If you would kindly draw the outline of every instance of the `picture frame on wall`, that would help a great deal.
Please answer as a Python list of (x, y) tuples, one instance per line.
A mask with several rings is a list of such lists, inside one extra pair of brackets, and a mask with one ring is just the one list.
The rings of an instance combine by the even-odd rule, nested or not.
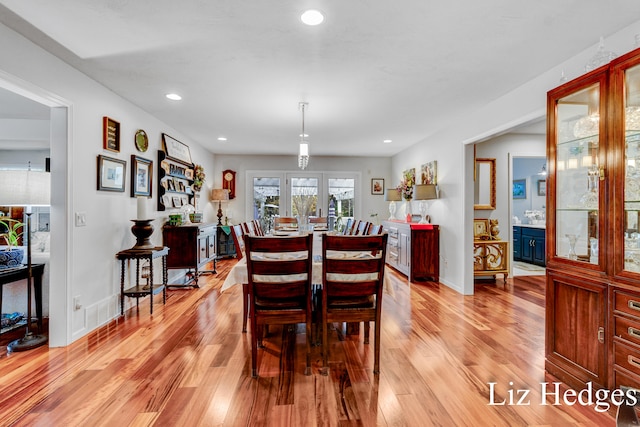
[(513, 180), (512, 193), (513, 200), (514, 199), (526, 199), (526, 193), (527, 195), (526, 186), (526, 179), (519, 179), (517, 180)]
[(488, 236), (489, 232), (489, 230), (488, 219), (474, 219), (474, 240), (481, 240), (487, 236)]
[(152, 177), (153, 175), (152, 171), (153, 161), (135, 155), (131, 155), (131, 197), (143, 196), (152, 197)]
[(126, 161), (101, 155), (97, 156), (97, 190), (102, 191), (125, 192)]
[(166, 156), (173, 160), (189, 165), (193, 164), (190, 152), (189, 146), (164, 133), (162, 133), (164, 149)]
[(117, 121), (106, 116), (103, 116), (103, 149), (114, 152), (120, 152), (120, 123)]
[(374, 195), (384, 195), (384, 179), (380, 178), (374, 178), (372, 179), (371, 180), (371, 194)]
[(538, 196), (546, 196), (546, 180), (538, 180), (537, 183), (537, 190)]
[(421, 166), (421, 184), (430, 184), (437, 185), (437, 161), (432, 161), (426, 163)]

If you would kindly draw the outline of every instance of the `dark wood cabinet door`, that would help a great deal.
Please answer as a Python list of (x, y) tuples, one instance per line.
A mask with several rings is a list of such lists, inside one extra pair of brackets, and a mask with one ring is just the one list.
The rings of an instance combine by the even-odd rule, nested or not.
[(602, 283), (583, 277), (577, 277), (551, 272), (547, 275), (546, 340), (546, 367), (549, 372), (573, 387), (582, 388), (586, 382), (592, 381), (596, 385), (603, 387), (607, 385), (606, 370), (605, 322), (606, 310), (606, 283)]

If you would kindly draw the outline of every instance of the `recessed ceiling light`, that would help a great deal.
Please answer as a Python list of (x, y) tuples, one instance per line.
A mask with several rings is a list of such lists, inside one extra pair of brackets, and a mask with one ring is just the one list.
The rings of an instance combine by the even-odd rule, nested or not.
[(301, 16), (301, 21), (307, 25), (312, 26), (319, 25), (324, 21), (324, 17), (322, 13), (317, 10), (312, 9), (304, 12)]
[(390, 139), (386, 139), (382, 141), (384, 142), (382, 143), (388, 144), (392, 142), (392, 140)]
[(183, 98), (179, 95), (174, 93), (168, 93), (170, 94), (166, 94), (166, 97), (171, 100), (178, 101), (182, 99)]
[(225, 137), (218, 137), (217, 140), (220, 141), (227, 141), (227, 138)]

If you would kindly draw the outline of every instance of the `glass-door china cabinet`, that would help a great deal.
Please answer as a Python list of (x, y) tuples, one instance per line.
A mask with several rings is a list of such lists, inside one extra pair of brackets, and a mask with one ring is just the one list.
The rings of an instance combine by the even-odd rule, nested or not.
[(546, 368), (548, 372), (574, 388), (583, 388), (590, 380), (595, 387), (613, 389), (622, 386), (640, 387), (640, 48), (549, 92), (547, 99), (547, 151), (549, 156), (547, 241)]
[(547, 235), (547, 293), (546, 370), (575, 388), (589, 381), (601, 386), (606, 386), (606, 349), (605, 344), (607, 283), (604, 276), (605, 260), (600, 254), (606, 244), (606, 226), (609, 206), (606, 199), (609, 185), (608, 168), (607, 108), (609, 71), (606, 66), (548, 92), (547, 149), (549, 159)]

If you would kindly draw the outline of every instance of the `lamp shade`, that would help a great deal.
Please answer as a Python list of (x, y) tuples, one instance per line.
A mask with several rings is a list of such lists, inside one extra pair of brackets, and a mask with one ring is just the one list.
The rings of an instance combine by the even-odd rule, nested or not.
[(397, 189), (393, 188), (389, 189), (389, 188), (385, 190), (385, 201), (401, 201), (402, 199), (400, 192)]
[(20, 170), (0, 170), (0, 205), (7, 206), (50, 206), (50, 173), (42, 171)]
[(229, 194), (228, 189), (213, 189), (212, 191), (211, 200), (214, 201), (228, 201), (229, 199)]
[(436, 185), (432, 184), (425, 184), (421, 185), (415, 185), (414, 200), (424, 200), (437, 199), (437, 194)]

